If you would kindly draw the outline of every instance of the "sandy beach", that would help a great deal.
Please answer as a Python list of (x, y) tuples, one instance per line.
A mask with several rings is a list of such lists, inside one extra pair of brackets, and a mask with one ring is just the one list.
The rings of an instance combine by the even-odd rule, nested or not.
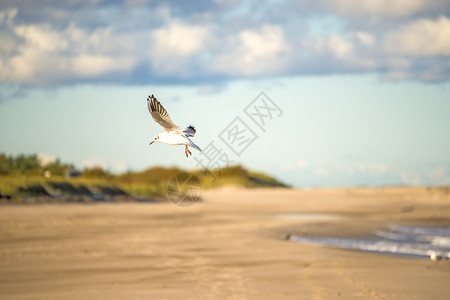
[[(160, 204), (138, 203), (116, 203), (9, 206), (0, 206), (0, 299), (265, 299), (448, 299), (450, 292), (450, 261), (435, 263), (429, 260), (368, 253), (285, 241), (287, 233), (342, 237), (362, 236), (394, 224), (429, 226), (450, 226), (450, 195), (444, 190), (420, 188), (381, 188), (296, 190), (292, 189), (242, 189), (226, 188), (202, 193), (203, 201), (186, 208), (180, 208), (169, 202)], [(300, 214), (306, 218), (285, 217)]]

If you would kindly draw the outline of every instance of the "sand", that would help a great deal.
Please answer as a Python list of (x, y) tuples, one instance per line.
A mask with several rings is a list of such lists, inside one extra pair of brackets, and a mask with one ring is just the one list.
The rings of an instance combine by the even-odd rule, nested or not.
[[(132, 203), (8, 206), (0, 206), (0, 299), (378, 299), (450, 299), (450, 262), (434, 263), (428, 260), (398, 257), (296, 243), (284, 240), (287, 233), (332, 236), (353, 236), (364, 235), (390, 224), (409, 224), (433, 226), (450, 226), (450, 198), (447, 191), (419, 188), (298, 190), (290, 189), (253, 189), (249, 190), (229, 188), (202, 193), (204, 201), (187, 208), (181, 208), (170, 203), (154, 204)], [(281, 217), (287, 214), (311, 214), (328, 214), (331, 217), (298, 219)]]

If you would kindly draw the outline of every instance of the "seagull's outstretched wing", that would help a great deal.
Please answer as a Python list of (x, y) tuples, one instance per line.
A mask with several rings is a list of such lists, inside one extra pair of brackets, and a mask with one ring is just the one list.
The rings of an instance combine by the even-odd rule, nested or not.
[(193, 127), (195, 126), (189, 125), (183, 132), (186, 137), (194, 137), (196, 132), (196, 129)]
[(169, 115), (165, 109), (156, 98), (152, 95), (147, 98), (149, 111), (154, 121), (158, 123), (164, 130), (165, 131), (169, 133), (177, 133), (182, 134), (181, 130), (178, 126), (174, 124)]

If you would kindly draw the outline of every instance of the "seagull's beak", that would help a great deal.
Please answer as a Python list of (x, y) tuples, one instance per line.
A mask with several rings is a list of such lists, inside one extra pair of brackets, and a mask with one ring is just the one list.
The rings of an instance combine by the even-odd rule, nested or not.
[(154, 142), (155, 141), (151, 141), (149, 145), (153, 144)]

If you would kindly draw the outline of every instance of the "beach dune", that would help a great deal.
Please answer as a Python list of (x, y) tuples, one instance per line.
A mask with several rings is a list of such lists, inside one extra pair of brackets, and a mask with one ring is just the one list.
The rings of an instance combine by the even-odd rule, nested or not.
[(450, 292), (450, 263), (445, 261), (437, 263), (427, 260), (367, 253), (291, 242), (285, 239), (287, 234), (350, 237), (366, 235), (394, 224), (429, 226), (450, 226), (450, 198), (448, 191), (440, 189), (406, 188), (315, 189), (311, 190), (279, 189), (243, 189), (228, 188), (203, 192), (203, 201), (182, 209), (169, 202), (159, 204), (129, 203), (9, 206), (0, 206), (0, 299), (232, 299), (447, 299)]

